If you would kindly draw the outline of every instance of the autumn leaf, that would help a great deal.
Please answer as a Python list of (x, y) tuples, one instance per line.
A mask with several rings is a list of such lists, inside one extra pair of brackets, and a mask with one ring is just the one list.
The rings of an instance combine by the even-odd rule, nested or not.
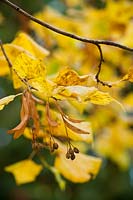
[[(23, 52), (24, 53), (29, 55), (34, 56), (39, 59), (43, 59), (49, 54), (48, 50), (47, 50), (39, 45), (29, 36), (25, 33), (24, 32), (20, 32), (17, 36), (12, 43), (8, 44), (4, 44), (3, 47), (11, 63), (13, 64), (16, 58), (19, 54)], [(2, 51), (0, 49), (0, 65), (2, 66), (0, 71), (0, 75), (5, 75), (10, 73), (8, 64), (4, 56)]]
[(115, 100), (109, 95), (109, 93), (102, 92), (97, 90), (98, 91), (95, 91), (88, 96), (85, 101), (89, 101), (94, 104), (102, 105), (106, 105), (112, 102), (113, 101)]
[(46, 103), (46, 117), (48, 122), (50, 126), (54, 126), (52, 127), (58, 126), (58, 123), (54, 120), (53, 120), (51, 116), (50, 111), (49, 103), (47, 101)]
[(28, 35), (24, 32), (19, 32), (18, 34), (12, 43), (13, 44), (18, 45), (16, 46), (21, 46), (26, 50), (32, 55), (39, 59), (44, 59), (49, 53), (49, 51), (42, 47), (38, 44)]
[(8, 172), (12, 173), (13, 174), (17, 185), (23, 184), (35, 181), (36, 178), (40, 173), (43, 167), (41, 166), (43, 165), (38, 164), (31, 160), (27, 159), (5, 167), (5, 171)]
[(100, 168), (101, 164), (101, 159), (90, 156), (85, 155), (81, 153), (77, 154), (75, 160), (70, 160), (66, 159), (63, 152), (60, 152), (56, 158), (55, 161), (55, 166), (62, 175), (69, 180), (75, 183), (82, 183), (90, 180), (96, 176)]
[[(65, 138), (69, 137), (71, 140), (76, 141), (83, 141), (87, 143), (91, 143), (93, 140), (93, 136), (91, 124), (90, 122), (78, 120), (77, 121), (73, 119), (70, 122), (71, 118), (65, 118), (68, 123), (70, 123), (70, 125), (74, 127), (70, 128), (64, 123), (65, 123), (62, 118), (60, 114), (52, 110), (51, 111), (52, 116), (53, 118), (51, 119), (56, 120), (56, 121), (58, 125), (56, 126), (51, 126), (52, 134), (53, 136), (57, 137), (61, 137)], [(67, 130), (67, 135), (66, 133), (65, 126), (68, 127)], [(46, 127), (48, 126), (46, 121)]]
[[(12, 64), (13, 64), (17, 56), (21, 53), (30, 54), (30, 52), (29, 52), (21, 46), (18, 46), (14, 44), (9, 43), (11, 44), (4, 44), (3, 47), (5, 51), (8, 58)], [(0, 71), (0, 75), (2, 76), (10, 73), (10, 71), (6, 58), (5, 60), (5, 56), (4, 56), (2, 51), (1, 50), (0, 48), (0, 67), (1, 65)]]
[(63, 117), (64, 122), (68, 128), (77, 133), (82, 134), (90, 134), (91, 130), (89, 130), (89, 127), (87, 122), (76, 122), (78, 123), (74, 122), (73, 122), (64, 117), (64, 119)]
[[(23, 53), (21, 53), (16, 59), (14, 63), (13, 68), (14, 72), (13, 73), (13, 78), (14, 86), (17, 90), (17, 88), (30, 86), (34, 91), (36, 95), (43, 99), (47, 99), (47, 98), (52, 96), (52, 93), (55, 86), (55, 83), (51, 81), (46, 78), (46, 70), (43, 62), (40, 60), (30, 55)], [(24, 84), (25, 81), (25, 86)]]
[(44, 78), (45, 77), (45, 73), (46, 73), (44, 64), (38, 59), (37, 59), (34, 57), (30, 55), (24, 54), (26, 53), (21, 53), (16, 59), (13, 65), (13, 68), (22, 79), (26, 79), (29, 80), (42, 77)]
[[(21, 53), (16, 59), (13, 65), (14, 74), (15, 74), (13, 81), (16, 82), (17, 82), (17, 84), (15, 88), (20, 87), (22, 86), (22, 82), (21, 84), (20, 80), (21, 79), (23, 79), (27, 81), (27, 82), (29, 81), (32, 86), (32, 82), (37, 82), (37, 80), (44, 80), (46, 71), (45, 72), (45, 67), (42, 61), (41, 61), (30, 55), (23, 53)], [(19, 80), (19, 76), (20, 78), (20, 79)]]
[(100, 91), (97, 88), (93, 87), (77, 86), (65, 86), (67, 87), (59, 86), (55, 91), (55, 97), (62, 99), (68, 99), (66, 98), (74, 99), (82, 103), (82, 102), (86, 102), (88, 101), (94, 104), (102, 105), (106, 105), (114, 101), (116, 101), (115, 99), (111, 97), (109, 93)]
[(129, 67), (128, 74), (125, 75), (122, 80), (124, 81), (129, 80), (127, 81), (133, 82), (133, 67), (131, 67), (130, 69)]
[(20, 95), (22, 95), (22, 93), (18, 93), (20, 94), (12, 95), (8, 96), (1, 99), (0, 100), (0, 110), (1, 110), (8, 104), (12, 101), (14, 100), (14, 98)]
[(57, 83), (57, 85), (64, 86), (81, 85), (85, 85), (86, 84), (87, 86), (87, 80), (88, 82), (89, 75), (81, 76), (79, 76), (77, 72), (67, 67), (68, 68), (63, 69), (58, 75), (55, 80), (55, 83)]
[[(132, 131), (129, 131), (125, 126), (123, 122), (124, 121), (119, 122), (111, 124), (106, 131), (106, 132), (96, 139), (95, 144), (95, 150), (100, 154), (109, 158), (117, 164), (120, 168), (124, 170), (127, 169), (130, 163), (130, 157), (127, 150), (133, 147), (133, 138)], [(109, 128), (109, 132), (108, 130)], [(114, 153), (115, 151), (115, 155)]]
[(22, 96), (22, 102), (21, 111), (20, 115), (21, 113), (21, 122), (14, 128), (10, 130), (8, 130), (9, 135), (10, 134), (14, 133), (14, 139), (16, 139), (22, 135), (28, 122), (29, 118), (30, 106), (29, 101), (27, 101), (27, 97), (26, 99), (25, 95)]

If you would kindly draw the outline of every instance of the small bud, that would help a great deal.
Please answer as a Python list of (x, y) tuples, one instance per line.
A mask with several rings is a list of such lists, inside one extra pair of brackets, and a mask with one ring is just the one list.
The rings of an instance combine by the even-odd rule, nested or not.
[(71, 158), (71, 155), (68, 151), (66, 154), (66, 158), (69, 159)]
[(71, 153), (71, 160), (74, 160), (75, 158), (74, 152), (72, 155)]
[(53, 149), (58, 149), (58, 144), (57, 143), (53, 143)]
[(75, 153), (79, 153), (79, 149), (75, 147), (73, 148), (75, 149), (73, 149)]

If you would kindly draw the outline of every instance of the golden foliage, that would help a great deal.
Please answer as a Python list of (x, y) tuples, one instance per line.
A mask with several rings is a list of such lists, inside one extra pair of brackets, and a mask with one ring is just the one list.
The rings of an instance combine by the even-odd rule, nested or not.
[(20, 94), (12, 95), (8, 96), (1, 99), (0, 100), (0, 110), (1, 110), (8, 104), (12, 101), (14, 100), (14, 98), (22, 94), (23, 93), (18, 93)]
[(5, 171), (8, 172), (12, 173), (13, 174), (17, 185), (23, 184), (35, 181), (36, 178), (40, 173), (42, 169), (42, 165), (38, 164), (31, 160), (27, 159), (5, 167)]
[[(0, 76), (8, 75), (12, 71), (11, 77), (15, 88), (24, 91), (16, 95), (11, 95), (0, 99), (0, 111), (17, 96), (22, 94), (22, 103), (20, 113), (21, 122), (15, 127), (7, 132), (14, 135), (14, 140), (23, 135), (32, 141), (32, 147), (35, 152), (48, 147), (51, 152), (55, 152), (55, 161), (54, 166), (50, 166), (45, 160), (40, 159), (41, 165), (36, 164), (34, 161), (27, 159), (6, 167), (5, 171), (13, 173), (17, 184), (27, 183), (35, 180), (37, 175), (41, 172), (43, 166), (48, 168), (54, 175), (61, 188), (65, 187), (60, 175), (73, 182), (78, 183), (82, 183), (90, 180), (96, 176), (99, 171), (101, 164), (101, 159), (91, 156), (85, 154), (86, 152), (79, 153), (78, 144), (77, 142), (81, 142), (81, 151), (86, 148), (85, 144), (93, 144), (93, 134), (95, 133), (94, 148), (93, 150), (116, 163), (122, 169), (127, 169), (130, 163), (129, 149), (133, 147), (133, 140), (131, 132), (132, 122), (133, 102), (132, 104), (133, 92), (122, 93), (127, 81), (133, 83), (133, 67), (127, 68), (127, 66), (132, 66), (132, 56), (116, 49), (110, 50), (108, 46), (102, 47), (103, 55), (105, 59), (100, 74), (100, 79), (108, 82), (112, 87), (108, 88), (103, 85), (98, 84), (95, 76), (98, 70), (95, 66), (99, 64), (97, 49), (93, 46), (56, 34), (31, 21), (29, 26), (36, 34), (45, 46), (51, 50), (51, 54), (42, 46), (38, 44), (27, 34), (20, 31), (11, 43), (2, 45), (6, 54), (12, 64), (11, 71), (1, 49), (0, 52)], [(46, 21), (63, 29), (85, 37), (104, 39), (120, 42), (127, 45), (132, 45), (132, 20), (133, 6), (132, 2), (120, 1), (116, 3), (112, 0), (107, 2), (105, 7), (97, 10), (81, 1), (73, 0), (65, 0), (67, 7), (66, 16), (51, 8), (47, 7), (35, 15), (39, 19)], [(125, 112), (118, 108), (117, 104), (123, 107), (119, 100), (124, 104)], [(82, 10), (74, 9), (80, 5)], [(87, 145), (87, 149), (91, 148)]]

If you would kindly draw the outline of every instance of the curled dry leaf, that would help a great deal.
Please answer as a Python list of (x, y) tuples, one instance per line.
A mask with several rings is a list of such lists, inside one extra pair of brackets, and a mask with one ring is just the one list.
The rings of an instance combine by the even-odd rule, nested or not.
[(32, 97), (32, 95), (29, 91), (25, 91), (22, 97), (22, 104), (20, 113), (21, 121), (16, 127), (8, 131), (9, 135), (10, 134), (14, 133), (14, 139), (16, 139), (22, 135), (23, 134), (27, 124), (30, 118), (31, 119), (33, 120), (33, 126), (31, 127), (33, 132), (34, 137), (38, 135), (40, 128), (39, 116), (37, 110), (36, 111), (35, 101)]
[(70, 121), (64, 117), (63, 118), (64, 122), (68, 128), (77, 133), (82, 134), (90, 134), (92, 132), (90, 126), (91, 125), (87, 122), (81, 122), (77, 123)]
[(53, 120), (51, 116), (50, 111), (49, 103), (47, 101), (46, 104), (46, 117), (49, 124), (49, 125), (53, 127), (58, 126), (58, 123), (54, 120)]
[(58, 110), (63, 117), (74, 123), (78, 123), (83, 122), (83, 120), (75, 119), (72, 118), (65, 114), (60, 106), (57, 102), (56, 100), (55, 103), (55, 104)]
[(21, 114), (20, 112), (21, 116), (21, 122), (14, 128), (8, 131), (9, 135), (10, 134), (14, 133), (14, 139), (16, 139), (22, 135), (20, 134), (23, 134), (25, 128), (29, 118), (29, 106), (27, 102), (27, 100), (24, 94), (22, 97), (22, 101)]
[(84, 121), (79, 119), (74, 119), (68, 116), (69, 115), (64, 115), (65, 118), (69, 121), (75, 123), (80, 123)]

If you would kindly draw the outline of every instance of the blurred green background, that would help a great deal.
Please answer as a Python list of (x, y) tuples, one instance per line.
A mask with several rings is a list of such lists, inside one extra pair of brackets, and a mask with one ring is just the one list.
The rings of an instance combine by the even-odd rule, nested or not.
[[(31, 151), (31, 146), (30, 141), (28, 141), (22, 137), (16, 141), (12, 139), (12, 137), (5, 132), (16, 124), (17, 124), (19, 120), (19, 111), (20, 107), (19, 100), (18, 98), (2, 111), (0, 113), (0, 199), (5, 200), (11, 199), (12, 200), (44, 200), (42, 199), (51, 200), (75, 200), (73, 199), (82, 200), (88, 200), (86, 199), (95, 200), (133, 200), (133, 169), (131, 168), (127, 171), (121, 171), (112, 163), (108, 160), (104, 160), (101, 170), (99, 174), (96, 179), (88, 183), (82, 184), (75, 184), (68, 182), (67, 183), (66, 191), (62, 192), (59, 188), (55, 180), (53, 175), (48, 171), (42, 172), (35, 182), (30, 184), (26, 184), (18, 187), (16, 185), (12, 175), (4, 172), (4, 167), (10, 164), (26, 158)], [(3, 21), (0, 25), (0, 37), (3, 42), (10, 42), (14, 37), (16, 32), (22, 27), (23, 23), (21, 18), (12, 9), (5, 5), (0, 3), (0, 12), (3, 16)], [(65, 6), (64, 1), (58, 0), (19, 0), (13, 1), (32, 14), (40, 10), (41, 10), (42, 6), (48, 5), (48, 4), (61, 12), (64, 12)], [(0, 80), (0, 97), (10, 94), (14, 93), (14, 90), (12, 84), (8, 79), (1, 77)], [(100, 9), (104, 4), (105, 2), (98, 0), (96, 1), (88, 1), (92, 6), (96, 6)]]

